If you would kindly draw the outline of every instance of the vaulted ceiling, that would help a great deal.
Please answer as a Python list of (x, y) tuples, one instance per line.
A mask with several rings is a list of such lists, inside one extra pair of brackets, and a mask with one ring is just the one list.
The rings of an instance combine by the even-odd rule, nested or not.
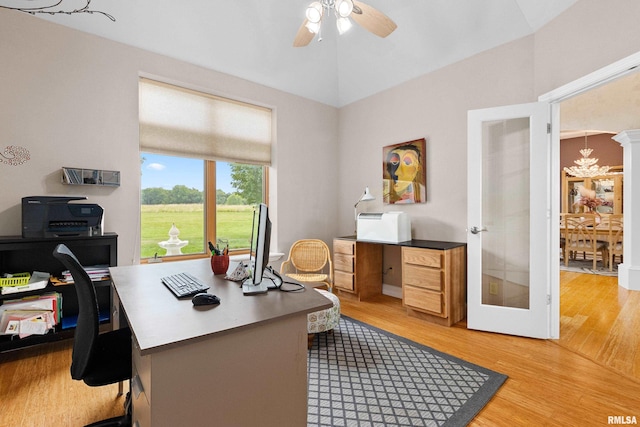
[[(391, 18), (399, 26), (388, 38), (379, 38), (356, 25), (346, 34), (338, 36), (332, 16), (323, 24), (323, 41), (313, 40), (308, 47), (293, 48), (293, 39), (304, 18), (305, 9), (311, 0), (187, 0), (92, 0), (88, 9), (106, 12), (115, 18), (115, 22), (100, 14), (37, 14), (40, 18), (204, 67), (230, 74), (337, 107), (345, 105), (480, 52), (533, 33), (572, 5), (578, 0), (362, 0)], [(87, 0), (64, 0), (55, 10), (73, 10), (85, 4)], [(0, 6), (32, 5), (43, 0), (0, 0)]]

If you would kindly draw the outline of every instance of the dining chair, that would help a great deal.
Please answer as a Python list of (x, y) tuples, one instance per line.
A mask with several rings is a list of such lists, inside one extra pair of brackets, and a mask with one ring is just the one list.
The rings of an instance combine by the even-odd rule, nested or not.
[(593, 263), (593, 270), (596, 270), (598, 253), (600, 253), (605, 264), (607, 245), (605, 241), (598, 240), (598, 234), (596, 218), (595, 214), (565, 214), (565, 229), (564, 227), (565, 246), (563, 255), (565, 266), (569, 263), (570, 254), (580, 252), (592, 255)]
[(565, 256), (565, 217), (566, 213), (561, 213), (560, 216), (560, 250), (563, 257)]
[(623, 214), (612, 214), (607, 216), (605, 221), (607, 226), (608, 234), (607, 249), (609, 270), (612, 271), (616, 255), (619, 255), (622, 263), (623, 249)]

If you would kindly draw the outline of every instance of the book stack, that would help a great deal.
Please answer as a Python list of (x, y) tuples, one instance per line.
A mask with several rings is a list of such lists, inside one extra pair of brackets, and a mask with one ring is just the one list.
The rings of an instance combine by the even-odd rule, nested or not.
[[(106, 280), (110, 278), (109, 267), (106, 265), (96, 265), (94, 266), (87, 266), (82, 268), (87, 272), (89, 278), (93, 281), (99, 281)], [(62, 278), (65, 283), (73, 283), (74, 281), (72, 276), (69, 270), (62, 271)]]
[(60, 322), (61, 316), (62, 295), (56, 292), (53, 292), (45, 294), (4, 301), (0, 308), (0, 335), (18, 335), (21, 339), (32, 335), (43, 335), (54, 328)]

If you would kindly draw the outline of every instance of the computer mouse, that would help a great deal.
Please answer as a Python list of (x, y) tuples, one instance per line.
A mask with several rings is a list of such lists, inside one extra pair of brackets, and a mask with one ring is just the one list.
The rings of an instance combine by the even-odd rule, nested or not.
[(193, 305), (196, 306), (207, 305), (220, 304), (220, 299), (216, 296), (212, 294), (206, 293), (200, 293), (193, 296), (192, 301)]

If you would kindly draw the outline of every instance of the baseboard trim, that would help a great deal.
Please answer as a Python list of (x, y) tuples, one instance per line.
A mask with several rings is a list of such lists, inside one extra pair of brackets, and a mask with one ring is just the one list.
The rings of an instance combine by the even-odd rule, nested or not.
[(402, 288), (398, 286), (391, 285), (385, 284), (383, 282), (382, 289), (382, 294), (400, 299), (402, 299)]

